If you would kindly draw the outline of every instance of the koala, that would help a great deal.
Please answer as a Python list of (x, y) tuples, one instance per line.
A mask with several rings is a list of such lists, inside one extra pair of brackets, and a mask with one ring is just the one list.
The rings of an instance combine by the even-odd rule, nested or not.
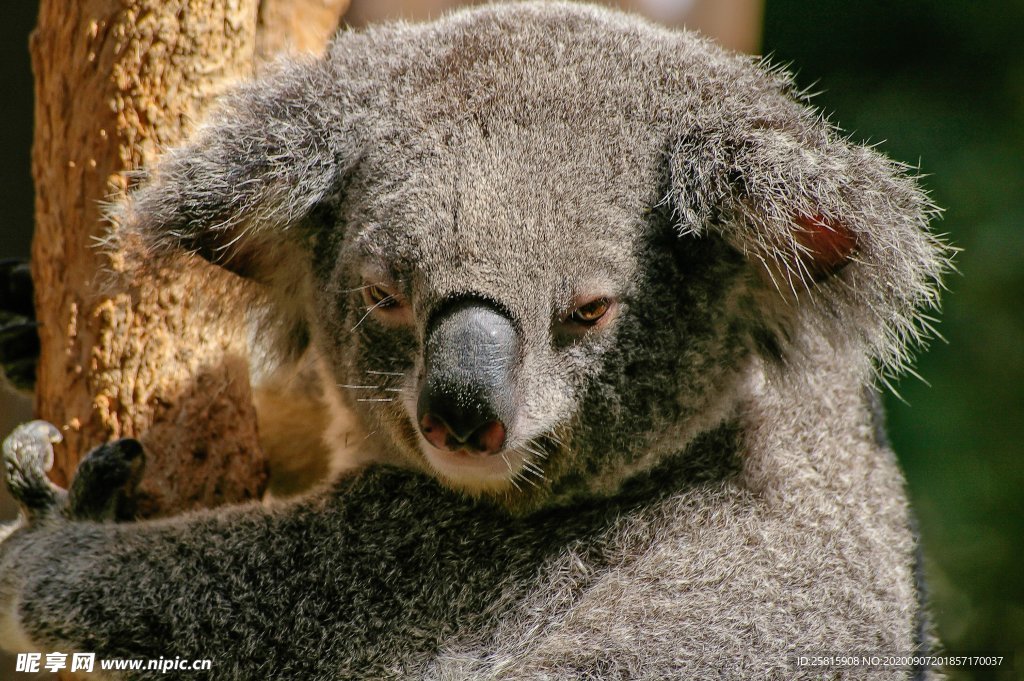
[[(923, 652), (930, 643), (905, 484), (885, 437), (875, 386), (906, 367), (912, 351), (927, 337), (951, 251), (927, 226), (935, 210), (909, 169), (845, 138), (809, 105), (788, 74), (684, 31), (663, 29), (634, 16), (574, 3), (528, 2), (474, 8), (422, 25), (397, 24), (339, 33), (323, 59), (289, 61), (231, 93), (186, 146), (168, 152), (124, 210), (118, 239), (147, 258), (203, 257), (262, 285), (268, 306), (257, 333), (289, 376), (316, 374), (326, 447), (340, 464), (330, 484), (284, 504), (240, 506), (150, 521), (115, 522), (118, 496), (137, 474), (143, 455), (133, 442), (106, 445), (87, 457), (68, 493), (44, 478), (54, 430), (37, 422), (20, 428), (4, 446), (8, 483), (26, 512), (0, 545), (0, 630), (11, 648), (95, 652), (99, 658), (210, 658), (209, 678), (629, 679), (819, 678), (823, 669), (796, 665), (798, 654)], [(873, 669), (878, 678), (930, 678), (932, 669)], [(829, 668), (836, 678), (861, 677), (864, 668)]]

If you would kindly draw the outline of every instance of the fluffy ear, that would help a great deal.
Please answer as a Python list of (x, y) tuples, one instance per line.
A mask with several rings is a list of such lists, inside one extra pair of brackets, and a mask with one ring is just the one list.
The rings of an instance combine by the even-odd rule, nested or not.
[(760, 346), (782, 357), (799, 341), (801, 325), (810, 324), (833, 343), (854, 343), (885, 375), (906, 368), (912, 347), (932, 332), (925, 311), (938, 305), (941, 275), (950, 267), (951, 249), (928, 231), (928, 223), (937, 211), (905, 167), (866, 147), (852, 144), (793, 94), (790, 79), (784, 74), (759, 70), (755, 76), (748, 72), (722, 105), (703, 117), (689, 113), (679, 121), (669, 159), (671, 195), (681, 233), (699, 235), (713, 230), (747, 257), (763, 279), (764, 289), (754, 314)]
[(338, 80), (326, 73), (322, 63), (281, 63), (270, 76), (239, 88), (227, 96), (185, 147), (169, 150), (129, 199), (122, 214), (114, 217), (120, 228), (114, 237), (140, 250), (145, 258), (184, 249), (243, 276), (264, 281), (281, 270), (281, 261), (302, 246), (302, 236), (291, 229), (303, 221), (337, 189), (339, 179), (355, 155), (346, 127), (344, 94), (340, 93)]

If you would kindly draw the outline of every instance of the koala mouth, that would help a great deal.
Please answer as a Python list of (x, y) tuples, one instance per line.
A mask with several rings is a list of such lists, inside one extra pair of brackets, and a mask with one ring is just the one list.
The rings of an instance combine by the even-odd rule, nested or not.
[(514, 449), (505, 449), (496, 453), (486, 453), (463, 448), (452, 450), (440, 449), (422, 440), (421, 450), (429, 465), (445, 480), (454, 486), (471, 491), (479, 491), (503, 489), (514, 484), (514, 480), (520, 475), (527, 462), (527, 454)]
[[(511, 490), (537, 484), (544, 479), (543, 462), (549, 457), (548, 437), (557, 442), (554, 436), (539, 435), (532, 438), (522, 433), (509, 432), (500, 445), (495, 444), (496, 433), (489, 434), (492, 439), (488, 444), (488, 434), (478, 440), (459, 443), (448, 434), (443, 440), (436, 436), (428, 438), (423, 427), (422, 418), (416, 419), (417, 407), (415, 400), (405, 400), (406, 418), (404, 432), (411, 447), (435, 476), (450, 487), (471, 493), (505, 493)], [(434, 445), (432, 440), (441, 443), (441, 447)]]

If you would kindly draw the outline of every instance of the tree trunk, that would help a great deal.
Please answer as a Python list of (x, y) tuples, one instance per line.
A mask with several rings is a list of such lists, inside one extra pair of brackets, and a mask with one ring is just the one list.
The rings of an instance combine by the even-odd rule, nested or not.
[(36, 228), (33, 245), (33, 273), (42, 347), (37, 382), (36, 412), (61, 427), (66, 439), (57, 452), (53, 478), (66, 486), (80, 457), (100, 442), (120, 437), (140, 437), (147, 449), (147, 467), (136, 503), (139, 514), (148, 515), (259, 497), (266, 479), (266, 458), (260, 450), (250, 392), (242, 305), (244, 282), (194, 258), (185, 266), (140, 277), (124, 266), (124, 254), (97, 245), (111, 229), (104, 219), (102, 202), (121, 195), (130, 186), (131, 173), (150, 164), (161, 149), (182, 140), (216, 94), (253, 72), (259, 60), (280, 49), (319, 50), (332, 32), (348, 0), (117, 0), (41, 0), (38, 26), (31, 40), (36, 96), (33, 174), (36, 186)]

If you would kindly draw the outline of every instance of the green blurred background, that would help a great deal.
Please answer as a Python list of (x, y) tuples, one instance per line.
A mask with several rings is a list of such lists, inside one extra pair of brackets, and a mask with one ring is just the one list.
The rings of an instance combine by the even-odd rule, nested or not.
[[(948, 651), (959, 653), (997, 653), (1016, 656), (1015, 671), (969, 670), (954, 674), (955, 678), (1024, 678), (1024, 320), (1024, 2), (923, 1), (766, 0), (764, 52), (795, 70), (800, 85), (821, 92), (814, 101), (857, 140), (877, 143), (889, 156), (919, 167), (935, 201), (947, 211), (936, 227), (963, 251), (956, 262), (960, 273), (950, 276), (940, 330), (948, 342), (935, 342), (916, 367), (927, 383), (908, 377), (897, 386), (904, 401), (889, 397), (890, 434), (905, 469), (922, 534), (936, 627)], [(28, 255), (33, 196), (29, 170), (32, 93), (26, 41), (35, 17), (35, 2), (19, 0), (6, 4), (0, 24), (0, 66), (5, 98), (0, 110), (0, 202), (6, 210), (0, 224), (0, 257)], [(0, 401), (0, 422), (16, 417), (10, 404)]]
[[(942, 640), (951, 652), (997, 652), (1016, 655), (1014, 676), (1024, 678), (1024, 126), (1024, 2), (923, 1), (767, 0), (764, 48), (777, 62), (792, 62), (800, 84), (823, 92), (814, 100), (857, 140), (876, 142), (892, 157), (919, 167), (935, 201), (947, 211), (935, 227), (963, 250), (956, 261), (960, 273), (949, 277), (940, 330), (948, 343), (936, 342), (920, 358), (916, 369), (927, 382), (907, 377), (897, 387), (905, 402), (889, 396), (890, 436), (905, 470), (923, 538), (933, 611)], [(975, 668), (961, 678), (1013, 678)]]

